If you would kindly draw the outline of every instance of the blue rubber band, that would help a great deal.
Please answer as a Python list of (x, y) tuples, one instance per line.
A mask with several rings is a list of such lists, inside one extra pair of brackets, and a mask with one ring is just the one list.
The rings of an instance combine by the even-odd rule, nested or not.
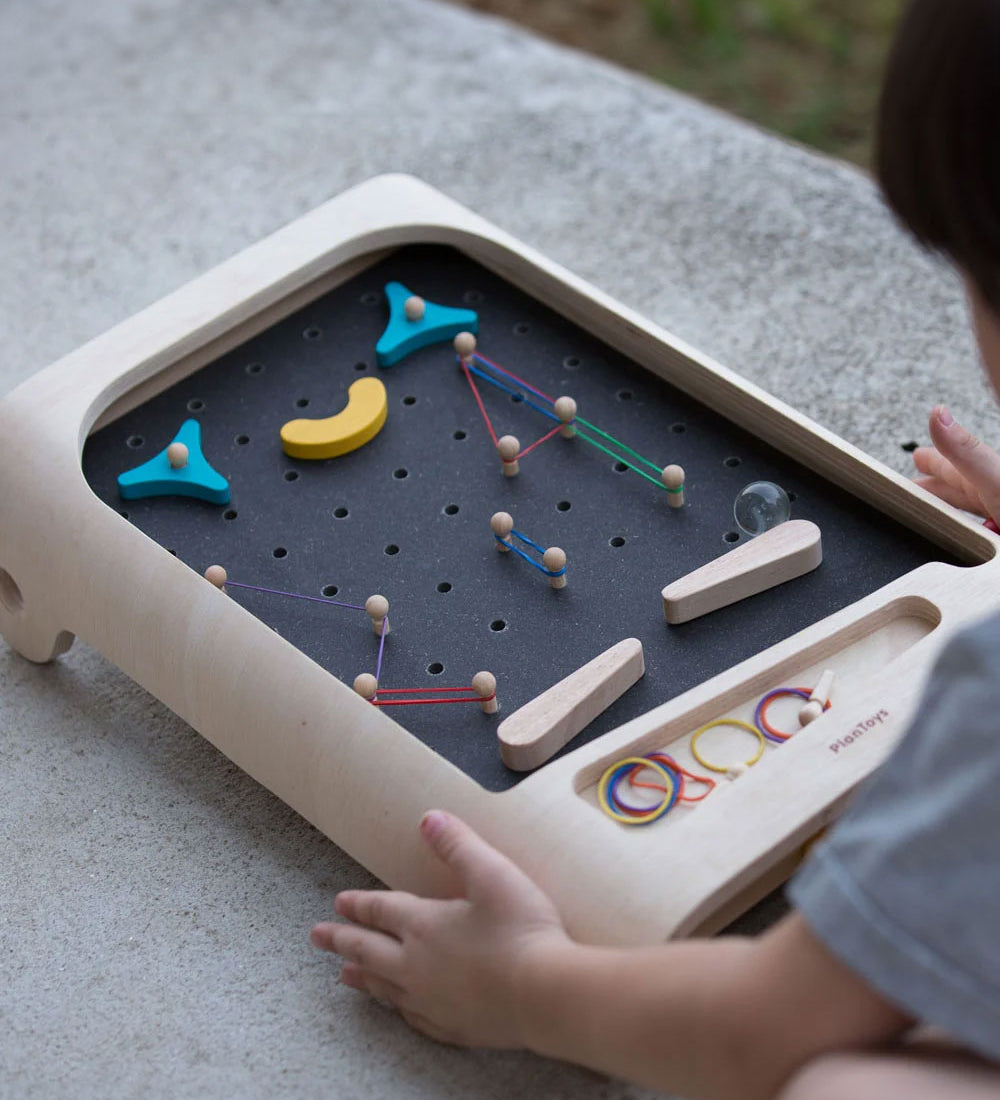
[(657, 810), (661, 810), (653, 820), (643, 821), (637, 817), (637, 823), (644, 824), (649, 824), (670, 812), (678, 798), (680, 786), (679, 773), (661, 762), (661, 766), (670, 771), (674, 780), (666, 809), (661, 811), (662, 803), (647, 808), (632, 806), (621, 801), (617, 795), (617, 787), (624, 777), (640, 766), (636, 764), (628, 763), (621, 766), (612, 774), (607, 786), (608, 799), (620, 813), (631, 813), (650, 814)]
[[(506, 372), (476, 352), (473, 352), (473, 358), (479, 362), (484, 368), (498, 370), (502, 373), (506, 374)], [(522, 380), (520, 380), (525, 389), (533, 393), (538, 397), (550, 404), (554, 405), (554, 401), (548, 396)]]
[(512, 528), (511, 534), (516, 536), (523, 542), (532, 547), (540, 553), (544, 554), (545, 549), (523, 534)]
[[(567, 565), (556, 571), (551, 571), (535, 561), (524, 551), (510, 543), (494, 532), (495, 541), (508, 550), (512, 551), (548, 577), (558, 577), (564, 575), (567, 570)], [(544, 550), (540, 546), (513, 529), (511, 532), (543, 554)]]
[(537, 562), (519, 547), (507, 544), (507, 548), (519, 556), (529, 564), (543, 573), (548, 574), (543, 566)]
[(562, 424), (561, 420), (552, 412), (538, 405), (527, 398), (524, 393), (507, 386), (491, 376), (478, 369), (473, 365), (466, 363), (466, 368), (473, 374), (511, 396), (519, 397), (522, 403), (534, 409), (557, 423)]

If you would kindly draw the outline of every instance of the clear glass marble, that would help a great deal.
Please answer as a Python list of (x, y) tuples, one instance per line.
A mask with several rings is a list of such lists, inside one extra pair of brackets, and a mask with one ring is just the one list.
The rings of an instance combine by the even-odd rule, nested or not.
[(758, 481), (749, 484), (742, 489), (735, 499), (733, 511), (735, 520), (741, 530), (752, 536), (756, 536), (788, 520), (791, 513), (791, 507), (788, 495), (782, 487), (774, 483), (765, 481)]

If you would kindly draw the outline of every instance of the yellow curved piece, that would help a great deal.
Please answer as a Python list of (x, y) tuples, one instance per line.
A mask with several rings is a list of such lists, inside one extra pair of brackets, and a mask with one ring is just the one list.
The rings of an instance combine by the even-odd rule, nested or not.
[(387, 395), (385, 386), (377, 377), (365, 377), (356, 381), (349, 387), (347, 404), (341, 412), (323, 419), (297, 419), (285, 423), (280, 431), (283, 450), (289, 457), (304, 459), (325, 459), (348, 453), (361, 447), (377, 435), (385, 423), (387, 415)]

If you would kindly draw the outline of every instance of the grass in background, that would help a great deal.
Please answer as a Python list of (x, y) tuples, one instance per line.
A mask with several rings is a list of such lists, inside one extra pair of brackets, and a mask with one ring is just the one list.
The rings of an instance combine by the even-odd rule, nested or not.
[(866, 167), (870, 166), (873, 124), (883, 63), (904, 0), (457, 0), (457, 2), (522, 23), (545, 35), (645, 73), (769, 129)]

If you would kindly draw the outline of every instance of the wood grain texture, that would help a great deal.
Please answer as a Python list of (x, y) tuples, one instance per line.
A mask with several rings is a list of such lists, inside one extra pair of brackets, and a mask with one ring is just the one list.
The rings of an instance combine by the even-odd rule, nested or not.
[(817, 525), (807, 520), (789, 520), (743, 544), (665, 587), (662, 591), (664, 613), (667, 623), (679, 624), (709, 613), (802, 575), (818, 567), (822, 560), (821, 532)]
[(533, 770), (548, 760), (644, 675), (642, 644), (638, 639), (628, 637), (575, 671), (506, 718), (496, 729), (502, 757), (507, 766), (518, 771)]
[[(904, 730), (929, 666), (947, 639), (963, 624), (1000, 607), (997, 541), (982, 528), (790, 408), (431, 188), (409, 177), (387, 175), (348, 191), (78, 349), (22, 384), (0, 402), (0, 625), (7, 642), (33, 661), (48, 661), (79, 635), (172, 709), (235, 762), (391, 886), (427, 894), (444, 894), (450, 884), (419, 838), (416, 822), (432, 806), (456, 812), (527, 871), (552, 896), (573, 935), (586, 942), (647, 943), (709, 929), (756, 899), (769, 877), (792, 867), (804, 843), (837, 814), (856, 785), (882, 762)], [(203, 366), (400, 245), (417, 242), (453, 245), (730, 420), (967, 562), (970, 569), (933, 562), (540, 769), (501, 795), (487, 792), (100, 501), (84, 480), (79, 457), (88, 432)], [(679, 754), (693, 731), (714, 717), (747, 715), (759, 695), (779, 684), (815, 682), (825, 667), (837, 671), (837, 704), (720, 794), (643, 830), (628, 830), (607, 820), (595, 806), (594, 785), (609, 762), (667, 746)], [(670, 874), (649, 875), (650, 866), (670, 867)]]

